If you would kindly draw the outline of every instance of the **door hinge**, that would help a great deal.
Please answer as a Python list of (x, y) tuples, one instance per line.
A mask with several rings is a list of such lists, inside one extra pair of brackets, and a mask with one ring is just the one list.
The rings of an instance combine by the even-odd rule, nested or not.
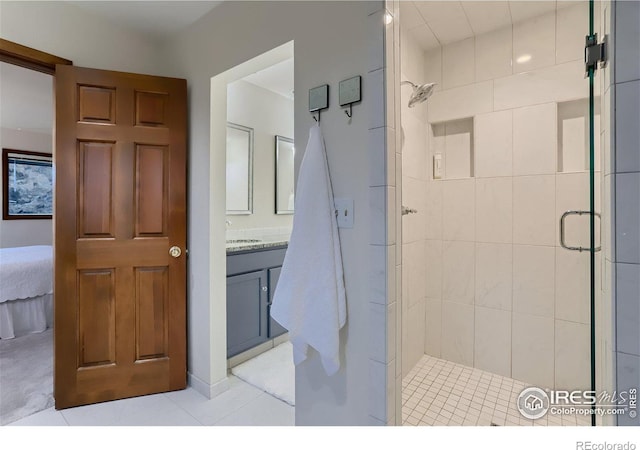
[(590, 70), (596, 70), (605, 67), (607, 62), (607, 36), (604, 37), (601, 43), (598, 43), (598, 36), (596, 32), (595, 34), (586, 36), (585, 51), (585, 71), (587, 76)]

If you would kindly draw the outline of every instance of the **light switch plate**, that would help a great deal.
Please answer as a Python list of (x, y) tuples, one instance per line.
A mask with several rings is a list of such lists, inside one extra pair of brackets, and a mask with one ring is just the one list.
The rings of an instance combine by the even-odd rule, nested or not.
[(354, 222), (354, 203), (353, 199), (349, 198), (335, 198), (334, 201), (334, 206), (337, 212), (337, 223), (339, 228), (353, 228)]
[(443, 162), (441, 153), (438, 153), (433, 156), (433, 178), (436, 179), (441, 179), (443, 170), (442, 163)]

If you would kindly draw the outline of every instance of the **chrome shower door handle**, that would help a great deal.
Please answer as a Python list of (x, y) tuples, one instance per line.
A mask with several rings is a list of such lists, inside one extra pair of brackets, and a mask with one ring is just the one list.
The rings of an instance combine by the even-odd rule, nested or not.
[[(575, 210), (570, 210), (563, 213), (560, 219), (560, 243), (562, 247), (568, 250), (581, 252), (590, 250), (590, 248), (584, 247), (580, 247), (570, 246), (566, 244), (565, 235), (565, 220), (568, 216), (573, 215), (581, 216), (584, 215), (589, 215), (592, 213), (589, 211)], [(594, 213), (594, 216), (598, 217), (599, 220), (601, 216), (599, 213)], [(594, 249), (596, 252), (601, 250), (601, 246), (599, 246)]]

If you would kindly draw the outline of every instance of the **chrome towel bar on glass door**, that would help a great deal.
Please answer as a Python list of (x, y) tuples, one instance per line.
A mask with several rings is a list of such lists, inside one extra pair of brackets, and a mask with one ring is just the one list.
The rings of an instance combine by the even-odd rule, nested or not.
[[(565, 218), (571, 215), (576, 215), (580, 216), (585, 215), (590, 215), (591, 211), (573, 210), (564, 212), (560, 219), (560, 243), (562, 247), (568, 250), (583, 252), (584, 251), (589, 251), (590, 249), (586, 247), (578, 247), (570, 246), (566, 245), (565, 238)], [(601, 246), (599, 246), (594, 249), (596, 252), (601, 250)], [(600, 219), (600, 213), (594, 213), (594, 215)]]

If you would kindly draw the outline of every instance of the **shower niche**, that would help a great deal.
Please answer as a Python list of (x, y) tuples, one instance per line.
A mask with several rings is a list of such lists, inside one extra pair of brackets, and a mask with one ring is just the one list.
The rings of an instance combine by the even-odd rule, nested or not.
[(431, 124), (431, 137), (432, 179), (436, 180), (443, 179), (464, 179), (474, 177), (474, 122), (473, 117), (466, 118)]
[[(557, 103), (557, 171), (561, 173), (584, 172), (589, 171), (589, 102), (587, 98)], [(595, 129), (600, 131), (600, 96), (595, 98)], [(595, 171), (600, 170), (600, 139), (595, 139)]]

